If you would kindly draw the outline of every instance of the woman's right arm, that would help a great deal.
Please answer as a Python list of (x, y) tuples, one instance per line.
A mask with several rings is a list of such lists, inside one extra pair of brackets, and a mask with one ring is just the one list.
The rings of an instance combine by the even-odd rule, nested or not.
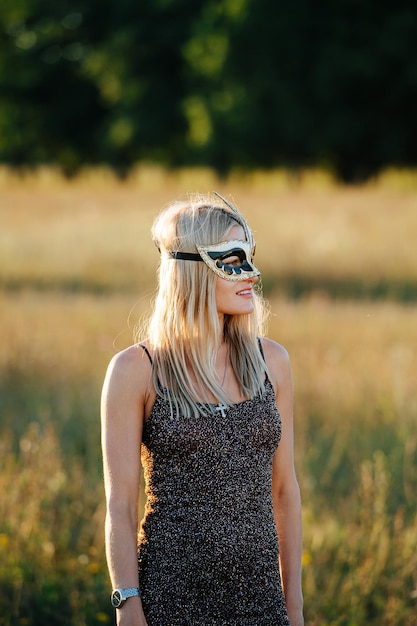
[[(110, 576), (113, 588), (139, 587), (137, 558), (138, 504), (141, 472), (140, 459), (140, 450), (146, 398), (150, 375), (150, 365), (143, 358), (143, 351), (136, 347), (131, 347), (115, 356), (110, 363), (103, 386), (101, 408), (103, 464), (106, 499), (106, 554)], [(128, 599), (122, 607), (116, 610), (118, 626), (147, 626), (140, 598), (133, 597)]]

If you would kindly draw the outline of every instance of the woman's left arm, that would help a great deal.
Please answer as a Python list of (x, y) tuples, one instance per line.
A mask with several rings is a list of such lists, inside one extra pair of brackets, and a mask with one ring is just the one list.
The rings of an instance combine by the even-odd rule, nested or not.
[(269, 340), (264, 340), (264, 351), (271, 379), (275, 388), (278, 407), (282, 422), (282, 438), (273, 460), (272, 491), (275, 521), (278, 533), (280, 548), (280, 564), (283, 588), (291, 626), (303, 626), (304, 622), (302, 610), (303, 603), (301, 579), (302, 539), (301, 504), (300, 492), (296, 476), (294, 464), (293, 394), (293, 386), (289, 356), (285, 348)]

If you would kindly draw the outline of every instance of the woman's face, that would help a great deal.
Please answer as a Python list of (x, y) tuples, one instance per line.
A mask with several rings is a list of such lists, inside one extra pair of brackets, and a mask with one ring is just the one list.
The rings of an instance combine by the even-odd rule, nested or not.
[[(218, 277), (216, 280), (215, 293), (217, 310), (220, 315), (235, 315), (250, 314), (254, 310), (253, 293), (253, 286), (259, 277), (255, 276), (244, 280), (233, 281)], [(228, 233), (228, 239), (245, 241), (245, 233), (243, 228), (239, 224), (231, 227)], [(233, 267), (234, 264), (239, 265), (242, 260), (237, 256), (233, 256), (222, 260), (228, 265)]]

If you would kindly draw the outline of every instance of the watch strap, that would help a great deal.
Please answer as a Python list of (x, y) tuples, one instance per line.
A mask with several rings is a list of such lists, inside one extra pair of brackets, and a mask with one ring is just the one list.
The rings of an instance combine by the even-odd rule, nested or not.
[(138, 596), (140, 597), (140, 589), (137, 587), (133, 588), (121, 589), (123, 595), (126, 599), (131, 597)]
[(131, 597), (141, 597), (141, 593), (138, 587), (132, 588), (118, 588), (113, 590), (111, 598), (112, 598), (112, 603), (115, 608), (118, 608), (123, 605), (126, 600)]

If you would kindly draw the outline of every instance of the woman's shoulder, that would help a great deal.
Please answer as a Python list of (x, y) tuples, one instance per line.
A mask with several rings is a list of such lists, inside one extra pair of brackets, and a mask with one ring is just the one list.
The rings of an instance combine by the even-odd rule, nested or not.
[(269, 362), (279, 365), (287, 367), (290, 359), (289, 354), (286, 348), (282, 345), (269, 338), (265, 337), (261, 337), (260, 340), (265, 359), (268, 365)]
[(152, 368), (150, 357), (146, 347), (146, 341), (139, 344), (134, 344), (115, 354), (110, 361), (107, 372), (107, 378), (112, 380), (114, 384), (125, 386), (133, 382), (137, 389), (142, 380), (145, 388), (147, 387)]
[(270, 379), (276, 390), (280, 389), (283, 385), (291, 384), (292, 377), (290, 359), (287, 349), (282, 345), (266, 337), (262, 337), (261, 342), (262, 348)]

